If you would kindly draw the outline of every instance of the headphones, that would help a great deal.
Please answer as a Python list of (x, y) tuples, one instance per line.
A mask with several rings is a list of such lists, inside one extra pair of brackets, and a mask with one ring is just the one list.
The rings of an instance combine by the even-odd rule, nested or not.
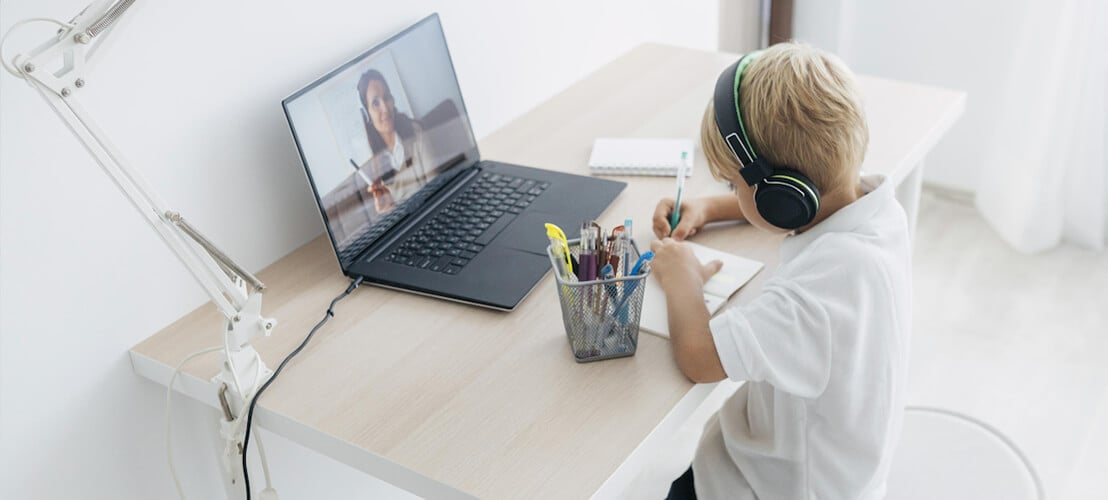
[(716, 83), (714, 95), (714, 109), (717, 128), (729, 148), (741, 165), (740, 173), (746, 183), (754, 188), (755, 203), (759, 214), (769, 223), (780, 228), (792, 230), (808, 225), (816, 216), (820, 203), (819, 190), (811, 180), (794, 169), (772, 165), (755, 151), (747, 135), (743, 121), (740, 106), (740, 86), (744, 70), (760, 55), (760, 50), (743, 55), (738, 61), (723, 70)]

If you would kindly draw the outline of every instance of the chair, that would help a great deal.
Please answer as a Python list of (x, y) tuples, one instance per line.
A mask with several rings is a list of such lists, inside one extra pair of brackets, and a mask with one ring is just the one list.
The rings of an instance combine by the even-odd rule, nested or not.
[(959, 500), (966, 499), (1044, 500), (1045, 496), (1040, 480), (1026, 456), (1006, 437), (992, 426), (968, 416), (944, 409), (920, 407), (909, 407), (906, 412), (900, 442), (893, 460), (887, 483), (887, 500)]

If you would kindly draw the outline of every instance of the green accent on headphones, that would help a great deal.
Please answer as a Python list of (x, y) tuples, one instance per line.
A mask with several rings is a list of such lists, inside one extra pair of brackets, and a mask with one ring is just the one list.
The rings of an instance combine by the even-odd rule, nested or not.
[(740, 95), (739, 91), (742, 77), (746, 67), (761, 55), (763, 51), (758, 50), (750, 53), (740, 61), (737, 67), (734, 82), (734, 103), (736, 116), (738, 117), (739, 128), (745, 142), (750, 149), (750, 153), (753, 159), (757, 159), (758, 155), (746, 131), (739, 104), (740, 100)]
[(790, 180), (794, 182), (799, 186), (806, 190), (812, 198), (815, 203), (816, 209), (818, 211), (819, 204), (820, 198), (811, 188), (808, 183), (794, 177), (786, 175), (780, 174), (771, 175), (771, 176), (767, 178), (782, 178)]

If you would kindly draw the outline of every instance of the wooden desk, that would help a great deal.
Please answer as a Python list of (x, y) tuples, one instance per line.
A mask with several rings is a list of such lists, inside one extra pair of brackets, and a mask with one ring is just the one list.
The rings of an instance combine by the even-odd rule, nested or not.
[[(546, 276), (515, 312), (508, 314), (366, 286), (337, 306), (336, 316), (265, 394), (255, 415), (256, 424), (422, 496), (441, 498), (580, 498), (617, 493), (634, 472), (635, 461), (654, 452), (650, 443), (680, 423), (712, 389), (687, 382), (674, 363), (668, 341), (644, 333), (635, 357), (588, 364), (575, 364), (566, 341), (551, 275)], [(584, 174), (593, 139), (602, 136), (695, 136), (717, 73), (736, 56), (656, 45), (640, 46), (480, 141), (486, 158)], [(889, 174), (910, 196), (919, 189), (919, 167), (923, 156), (960, 114), (965, 99), (962, 93), (864, 77), (872, 138), (864, 170)], [(254, 344), (269, 366), (274, 367), (320, 318), (329, 300), (347, 286), (325, 237), (318, 238), (258, 274), (269, 285), (264, 310), (281, 321), (276, 334)], [(190, 352), (221, 343), (221, 321), (213, 307), (200, 308), (131, 349), (135, 372), (166, 385), (173, 367)], [(775, 266), (780, 237), (767, 236), (745, 225), (698, 234), (698, 242), (767, 262), (767, 268), (734, 299), (748, 300)], [(655, 202), (673, 194), (673, 178), (626, 178), (631, 185), (601, 218), (609, 226), (633, 215), (639, 233), (646, 232)], [(218, 355), (197, 359), (184, 371), (181, 392), (215, 407), (215, 389), (209, 381), (218, 371)], [(701, 153), (687, 191), (696, 195), (726, 192), (725, 187), (712, 181)]]

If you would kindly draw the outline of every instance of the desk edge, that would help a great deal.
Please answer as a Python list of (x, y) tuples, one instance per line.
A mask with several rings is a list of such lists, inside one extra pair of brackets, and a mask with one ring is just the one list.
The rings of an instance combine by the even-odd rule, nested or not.
[[(255, 410), (254, 427), (265, 429), (330, 458), (420, 497), (466, 500), (472, 500), (476, 497), (426, 476), (377, 454), (355, 446), (337, 437), (317, 430), (259, 405)], [(211, 380), (204, 380), (182, 371), (174, 384), (176, 392), (218, 410), (217, 385)], [(130, 356), (134, 372), (162, 386), (167, 386), (172, 375), (173, 368), (130, 349)]]

